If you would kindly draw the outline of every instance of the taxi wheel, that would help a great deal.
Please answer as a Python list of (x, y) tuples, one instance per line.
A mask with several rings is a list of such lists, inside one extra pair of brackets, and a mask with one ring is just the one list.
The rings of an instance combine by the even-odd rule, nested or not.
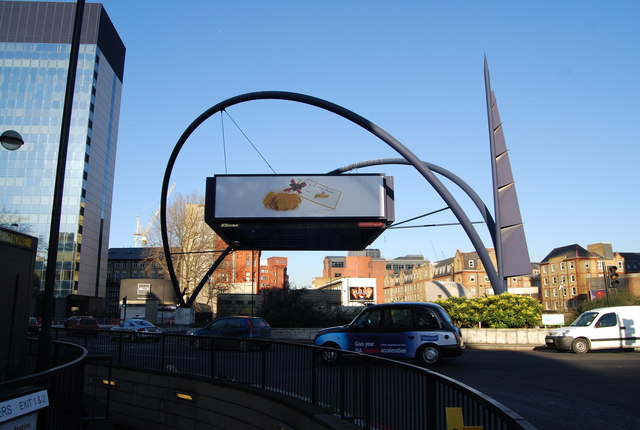
[(438, 363), (441, 359), (441, 353), (439, 348), (435, 345), (423, 345), (419, 350), (417, 356), (419, 360), (428, 365), (434, 365)]
[[(339, 357), (339, 353), (329, 350), (323, 350), (320, 354), (321, 359), (324, 363), (329, 364), (333, 364), (337, 362)], [(339, 345), (330, 342), (321, 345), (326, 348), (339, 349)]]
[(589, 351), (589, 345), (587, 340), (583, 338), (579, 338), (574, 340), (572, 344), (572, 348), (573, 352), (577, 354), (581, 354), (585, 353)]

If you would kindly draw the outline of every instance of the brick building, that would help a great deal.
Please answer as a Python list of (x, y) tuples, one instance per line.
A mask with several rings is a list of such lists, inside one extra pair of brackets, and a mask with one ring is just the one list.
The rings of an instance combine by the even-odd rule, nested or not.
[(259, 290), (273, 288), (282, 288), (289, 285), (289, 278), (287, 274), (287, 269), (288, 259), (285, 257), (271, 257), (266, 260), (268, 264), (264, 265), (260, 265)]
[(569, 245), (553, 249), (540, 263), (541, 298), (544, 310), (552, 310), (563, 311), (576, 308), (580, 302), (604, 295), (604, 274), (609, 266), (615, 266), (621, 276), (626, 273), (625, 259), (621, 253), (613, 252), (611, 244), (603, 243), (589, 245), (587, 250), (576, 244)]

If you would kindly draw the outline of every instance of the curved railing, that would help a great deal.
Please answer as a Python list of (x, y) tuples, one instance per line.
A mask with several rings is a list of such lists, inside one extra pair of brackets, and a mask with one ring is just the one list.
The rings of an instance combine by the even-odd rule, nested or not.
[(413, 429), (420, 428), (439, 429), (446, 428), (446, 407), (462, 408), (465, 426), (483, 426), (487, 429), (535, 429), (526, 420), (500, 403), (467, 386), (427, 368), (371, 356), (336, 350), (337, 360), (328, 363), (322, 360), (327, 349), (310, 345), (277, 341), (242, 340), (226, 338), (215, 338), (214, 348), (195, 349), (192, 342), (196, 337), (185, 335), (149, 335), (145, 338), (109, 340), (108, 331), (103, 331), (95, 338), (82, 338), (84, 346), (101, 354), (111, 355), (114, 367), (137, 369), (154, 372), (178, 374), (211, 382), (247, 386), (282, 395), (317, 406), (348, 421), (363, 429), (391, 428), (396, 429)]
[(25, 376), (10, 380), (0, 382), (0, 394), (28, 387), (39, 388), (47, 391), (49, 406), (39, 411), (39, 428), (54, 429), (80, 429), (82, 412), (81, 406), (84, 372), (84, 362), (88, 353), (87, 349), (73, 343), (56, 341), (52, 342), (49, 356), (51, 368), (44, 371), (36, 372), (36, 365), (39, 344), (37, 340), (29, 338), (27, 342), (27, 351), (25, 359)]

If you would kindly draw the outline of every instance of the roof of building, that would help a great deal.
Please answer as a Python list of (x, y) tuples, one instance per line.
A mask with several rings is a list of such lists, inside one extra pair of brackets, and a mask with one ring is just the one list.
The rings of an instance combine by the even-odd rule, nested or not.
[(548, 262), (549, 260), (560, 257), (564, 257), (565, 259), (584, 258), (598, 258), (598, 255), (594, 253), (588, 251), (579, 245), (577, 244), (573, 244), (553, 249), (541, 262), (542, 263)]
[(127, 248), (110, 248), (108, 252), (108, 260), (141, 260), (145, 257), (144, 253), (153, 248), (136, 248), (131, 247)]

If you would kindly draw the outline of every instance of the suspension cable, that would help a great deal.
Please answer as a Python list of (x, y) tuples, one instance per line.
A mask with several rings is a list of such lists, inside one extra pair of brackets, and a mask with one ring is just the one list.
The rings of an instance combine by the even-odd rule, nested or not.
[(272, 167), (269, 163), (252, 142), (231, 116), (226, 110), (222, 110), (222, 112), (226, 113), (227, 115), (236, 126), (238, 129), (249, 143), (254, 149), (256, 152), (262, 159), (267, 165), (274, 174), (276, 174), (275, 170)]

